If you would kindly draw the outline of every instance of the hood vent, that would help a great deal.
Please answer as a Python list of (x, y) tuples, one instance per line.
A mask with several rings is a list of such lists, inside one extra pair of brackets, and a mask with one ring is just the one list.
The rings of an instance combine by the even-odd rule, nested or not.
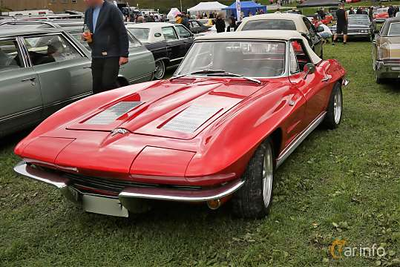
[(123, 115), (129, 112), (141, 104), (142, 104), (142, 102), (136, 101), (124, 101), (116, 104), (97, 114), (91, 118), (86, 121), (85, 124), (98, 125), (108, 125), (114, 122)]
[(222, 109), (223, 108), (217, 107), (210, 107), (198, 105), (193, 105), (184, 110), (165, 124), (162, 129), (166, 130), (179, 132), (186, 133), (193, 133), (201, 126)]

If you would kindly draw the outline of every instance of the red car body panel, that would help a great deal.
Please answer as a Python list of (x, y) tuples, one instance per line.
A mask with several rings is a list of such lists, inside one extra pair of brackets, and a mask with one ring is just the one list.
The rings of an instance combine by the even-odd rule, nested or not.
[[(304, 78), (304, 72), (288, 77), (269, 79), (261, 79), (262, 83), (258, 84), (239, 78), (181, 78), (172, 80), (151, 82), (126, 87), (90, 97), (75, 103), (59, 111), (46, 120), (16, 147), (15, 153), (29, 162), (73, 173), (89, 176), (130, 181), (139, 183), (202, 186), (214, 186), (240, 178), (259, 143), (272, 134), (279, 137), (278, 154), (285, 150), (313, 120), (326, 110), (333, 86), (344, 77), (345, 71), (336, 60), (325, 60), (316, 65), (316, 72)], [(169, 129), (164, 126), (192, 106), (206, 107), (210, 113), (193, 132), (188, 133)], [(126, 101), (135, 101), (140, 104), (108, 124), (89, 124), (89, 120), (114, 105)], [(127, 130), (127, 132), (113, 134), (115, 128)]]

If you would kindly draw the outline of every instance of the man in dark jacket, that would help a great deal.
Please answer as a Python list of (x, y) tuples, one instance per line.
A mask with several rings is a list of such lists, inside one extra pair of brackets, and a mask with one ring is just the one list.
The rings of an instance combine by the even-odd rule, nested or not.
[(82, 37), (87, 40), (92, 51), (92, 65), (93, 87), (93, 93), (98, 93), (117, 88), (117, 80), (120, 66), (128, 62), (129, 50), (129, 43), (127, 31), (125, 27), (122, 14), (116, 6), (104, 0), (85, 0), (89, 8), (85, 11), (85, 24), (90, 33), (85, 32)]
[(225, 32), (225, 28), (226, 28), (225, 22), (223, 18), (223, 15), (222, 14), (218, 14), (215, 22), (217, 33)]

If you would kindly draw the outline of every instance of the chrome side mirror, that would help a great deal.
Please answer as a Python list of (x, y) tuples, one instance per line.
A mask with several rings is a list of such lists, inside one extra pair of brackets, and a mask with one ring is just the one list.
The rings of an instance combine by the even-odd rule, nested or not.
[(312, 63), (307, 63), (304, 67), (304, 72), (306, 73), (304, 77), (304, 81), (308, 76), (310, 74), (311, 74), (315, 73), (316, 69), (316, 66)]

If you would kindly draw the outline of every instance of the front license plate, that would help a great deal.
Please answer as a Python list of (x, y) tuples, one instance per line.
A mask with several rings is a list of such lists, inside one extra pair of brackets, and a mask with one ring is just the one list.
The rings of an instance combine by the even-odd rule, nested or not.
[(105, 215), (121, 217), (127, 217), (130, 215), (129, 214), (128, 210), (124, 207), (122, 205), (118, 199), (88, 195), (83, 195), (82, 200), (84, 210), (87, 212)]

